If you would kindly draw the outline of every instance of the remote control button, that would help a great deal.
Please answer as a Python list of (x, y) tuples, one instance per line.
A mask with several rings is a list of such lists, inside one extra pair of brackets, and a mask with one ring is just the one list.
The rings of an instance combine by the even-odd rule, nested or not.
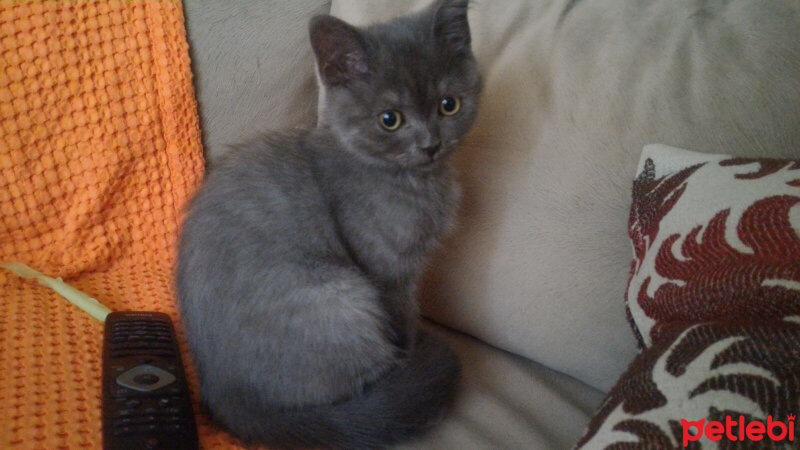
[(135, 417), (132, 421), (132, 423), (137, 424), (148, 424), (155, 423), (157, 418), (153, 415), (149, 415), (147, 416), (143, 416)]
[(132, 392), (131, 390), (121, 386), (117, 385), (112, 385), (110, 388), (111, 395), (116, 398), (121, 397), (126, 397), (131, 396)]
[(121, 427), (112, 430), (112, 434), (115, 436), (120, 436), (125, 434), (129, 434), (133, 432), (133, 428), (131, 427)]
[(172, 358), (176, 356), (174, 352), (170, 351), (160, 350), (156, 351), (152, 351), (145, 348), (138, 348), (136, 349), (122, 349), (116, 350), (112, 348), (111, 357), (117, 359), (138, 356), (148, 355), (157, 357)]
[(181, 433), (186, 431), (186, 427), (184, 425), (180, 424), (171, 424), (165, 428), (169, 431), (176, 432), (180, 432)]
[[(129, 342), (116, 346), (115, 349), (120, 350), (171, 350), (171, 346), (166, 345), (162, 344), (148, 344), (140, 342), (132, 342), (136, 339), (131, 339), (131, 342)], [(139, 337), (140, 341), (143, 338)]]
[(117, 377), (116, 382), (118, 385), (141, 392), (151, 392), (166, 387), (175, 382), (176, 378), (173, 374), (155, 366), (147, 364), (141, 364), (125, 372)]
[(167, 398), (159, 398), (158, 401), (158, 405), (162, 407), (165, 407), (171, 404), (170, 400)]
[(117, 428), (121, 427), (128, 426), (132, 423), (133, 419), (129, 417), (125, 417), (121, 418), (115, 418), (112, 422), (112, 426)]
[(121, 434), (141, 434), (150, 433), (156, 431), (158, 427), (155, 425), (141, 425), (137, 426), (128, 427), (128, 429), (121, 432)]
[(135, 409), (142, 404), (141, 403), (139, 400), (133, 399), (132, 400), (128, 400), (125, 404), (127, 408), (134, 409)]
[(142, 425), (137, 431), (145, 433), (151, 432), (158, 430), (158, 425), (152, 424), (148, 425)]
[(115, 417), (121, 418), (124, 417), (130, 417), (132, 413), (132, 411), (124, 409), (123, 410), (119, 410), (116, 412)]
[(144, 443), (146, 449), (150, 450), (158, 448), (159, 444), (159, 440), (155, 438), (148, 438)]
[(133, 381), (139, 384), (149, 386), (157, 383), (160, 379), (158, 376), (151, 373), (144, 373), (134, 377)]

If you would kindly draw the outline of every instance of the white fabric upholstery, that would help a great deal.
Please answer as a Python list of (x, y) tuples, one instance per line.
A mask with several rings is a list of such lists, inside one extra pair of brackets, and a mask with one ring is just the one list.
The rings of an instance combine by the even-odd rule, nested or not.
[(437, 326), (431, 328), (444, 336), (460, 357), (463, 367), (461, 388), (452, 409), (441, 423), (417, 441), (407, 443), (398, 448), (412, 450), (467, 449), (471, 450), (492, 449), (570, 449), (581, 436), (590, 418), (603, 399), (602, 393), (572, 378), (520, 357), (489, 346), (463, 334), (449, 331)]
[(250, 0), (223, 1), (215, 0), (190, 0), (184, 2), (194, 75), (207, 160), (211, 163), (231, 145), (271, 129), (314, 126), (316, 114), (316, 82), (314, 76), (314, 60), (308, 41), (307, 22), (313, 15), (328, 13), (331, 0), (298, 0), (276, 1)]
[[(636, 353), (634, 339), (625, 318), (623, 300), (632, 252), (626, 234), (632, 178), (643, 145), (656, 142), (708, 152), (723, 148), (732, 155), (797, 156), (800, 148), (800, 12), (795, 0), (732, 0), (728, 1), (620, 0), (475, 0), (469, 10), (475, 51), (487, 81), (477, 127), (454, 157), (464, 182), (464, 201), (460, 227), (440, 253), (423, 294), (423, 311), (427, 316), (607, 390)], [(332, 13), (359, 25), (388, 18), (425, 6), (430, 0), (332, 0)]]
[[(487, 78), (481, 116), (473, 133), (455, 157), (465, 189), (461, 226), (436, 259), (424, 297), (423, 312), (437, 320), (603, 388), (611, 386), (635, 353), (633, 339), (623, 316), (623, 298), (631, 252), (625, 233), (629, 202), (631, 176), (643, 144), (658, 142), (705, 151), (722, 148), (734, 155), (796, 156), (800, 147), (800, 24), (796, 2), (744, 0), (714, 1), (561, 0), (475, 0), (470, 13), (476, 52)], [(229, 144), (265, 130), (313, 124), (315, 108), (312, 56), (307, 41), (307, 21), (312, 15), (328, 11), (326, 0), (219, 2), (215, 0), (191, 0), (185, 6), (206, 147), (211, 161)], [(421, 7), (428, 0), (333, 0), (332, 13), (359, 24), (387, 18)], [(562, 18), (567, 3), (574, 6)]]

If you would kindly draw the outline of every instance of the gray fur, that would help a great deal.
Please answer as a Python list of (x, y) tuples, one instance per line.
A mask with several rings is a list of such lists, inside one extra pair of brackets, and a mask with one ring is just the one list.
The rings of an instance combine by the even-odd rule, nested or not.
[[(216, 422), (246, 443), (285, 447), (306, 446), (348, 448), (384, 446), (418, 433), (438, 420), (454, 388), (460, 364), (443, 342), (417, 331), (416, 285), (429, 252), (452, 226), (459, 193), (447, 158), (474, 121), (481, 81), (470, 48), (465, 0), (440, 0), (423, 12), (359, 30), (327, 15), (312, 19), (310, 31), (321, 86), (320, 113), (316, 129), (292, 134), (272, 134), (236, 147), (212, 169), (190, 208), (181, 236), (177, 280), (181, 312), (200, 377), (202, 397)], [(382, 110), (400, 109), (407, 122), (395, 132), (382, 130), (377, 119)], [(438, 103), (444, 94), (461, 98), (461, 111), (452, 117), (438, 114)], [(438, 143), (440, 150), (431, 156), (429, 148)]]

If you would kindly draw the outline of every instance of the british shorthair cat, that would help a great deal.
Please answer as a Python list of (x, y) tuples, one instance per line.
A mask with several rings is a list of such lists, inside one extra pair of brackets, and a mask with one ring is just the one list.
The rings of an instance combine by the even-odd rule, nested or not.
[(456, 357), (442, 341), (417, 328), (416, 285), (430, 251), (453, 224), (459, 193), (448, 158), (476, 117), (481, 80), (471, 49), (466, 0), (439, 0), (422, 12), (359, 29), (331, 16), (317, 16), (310, 24), (310, 40), (316, 59), (320, 93), (318, 124), (313, 130), (288, 134), (269, 134), (236, 147), (211, 169), (191, 206), (181, 234), (177, 278), (180, 310), (201, 381), (201, 395), (215, 422), (246, 444), (285, 447), (371, 448), (388, 445), (420, 433), (438, 421), (455, 388), (460, 366)]

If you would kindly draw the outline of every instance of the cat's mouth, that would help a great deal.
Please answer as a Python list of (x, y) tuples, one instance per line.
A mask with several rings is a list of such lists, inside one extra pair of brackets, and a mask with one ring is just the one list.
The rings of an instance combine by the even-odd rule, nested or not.
[(434, 155), (416, 164), (415, 168), (422, 170), (429, 170), (436, 167), (443, 161), (447, 159), (452, 150), (455, 146), (449, 143), (449, 145), (445, 145)]
[(395, 163), (406, 170), (425, 171), (430, 171), (442, 165), (458, 144), (456, 143), (449, 141), (444, 143), (438, 151), (432, 154), (426, 154), (423, 150), (417, 149), (390, 157)]

